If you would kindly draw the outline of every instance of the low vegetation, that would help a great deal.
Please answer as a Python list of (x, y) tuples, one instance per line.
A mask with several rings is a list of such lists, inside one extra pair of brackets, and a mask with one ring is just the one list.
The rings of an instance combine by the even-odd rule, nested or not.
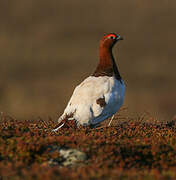
[[(157, 179), (176, 179), (176, 125), (174, 121), (166, 122), (157, 122), (151, 118), (147, 118), (145, 121), (141, 119), (135, 120), (134, 119), (121, 121), (110, 127), (99, 128), (95, 129), (85, 128), (76, 129), (68, 126), (57, 133), (52, 133), (51, 130), (57, 124), (51, 120), (45, 121), (40, 119), (31, 121), (19, 121), (10, 117), (4, 116), (1, 117), (0, 130), (0, 173), (1, 179), (56, 179), (125, 179), (142, 179), (146, 180)], [(57, 146), (77, 149), (86, 153), (88, 157), (86, 161), (78, 166), (68, 167), (64, 167), (57, 165), (51, 165), (48, 163), (51, 159), (55, 159), (60, 156), (58, 152), (49, 153), (48, 146)], [(114, 121), (118, 120), (116, 117)]]

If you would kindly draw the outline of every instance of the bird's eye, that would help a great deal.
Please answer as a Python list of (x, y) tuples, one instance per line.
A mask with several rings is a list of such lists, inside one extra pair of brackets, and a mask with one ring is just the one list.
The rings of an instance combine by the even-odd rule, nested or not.
[(115, 37), (114, 36), (110, 36), (111, 39), (115, 39)]

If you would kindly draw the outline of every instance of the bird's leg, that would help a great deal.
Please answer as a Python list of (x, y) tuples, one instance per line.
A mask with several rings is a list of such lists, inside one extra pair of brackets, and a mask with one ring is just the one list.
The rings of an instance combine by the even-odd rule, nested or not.
[(101, 124), (99, 123), (89, 126), (92, 128), (94, 128), (94, 130), (102, 129), (103, 128), (110, 127), (112, 121), (114, 117), (114, 115), (113, 115), (108, 125), (109, 126), (98, 126)]
[(111, 124), (111, 123), (114, 118), (114, 115), (113, 115), (108, 125), (109, 128)]

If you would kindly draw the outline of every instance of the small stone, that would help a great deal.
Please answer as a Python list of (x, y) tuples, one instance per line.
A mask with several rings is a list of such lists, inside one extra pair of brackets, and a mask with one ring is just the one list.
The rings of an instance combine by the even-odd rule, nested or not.
[(62, 148), (58, 146), (54, 146), (50, 145), (49, 147), (48, 145), (49, 151), (49, 153), (52, 153), (56, 151), (58, 152), (58, 158), (52, 159), (49, 160), (48, 163), (49, 166), (70, 166), (68, 167), (77, 166), (82, 164), (87, 160), (87, 156), (86, 153), (83, 152), (76, 149)]
[(83, 152), (76, 149), (61, 149), (60, 152), (60, 156), (64, 158), (65, 160), (64, 162), (63, 160), (63, 165), (66, 166), (72, 166), (78, 164), (87, 160), (87, 155)]

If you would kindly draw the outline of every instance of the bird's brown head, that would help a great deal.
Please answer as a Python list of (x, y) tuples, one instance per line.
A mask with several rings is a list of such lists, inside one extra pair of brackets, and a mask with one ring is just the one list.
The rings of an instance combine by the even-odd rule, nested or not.
[(122, 40), (124, 39), (119, 35), (114, 33), (110, 33), (106, 35), (101, 39), (100, 43), (100, 47), (112, 48), (117, 41)]

